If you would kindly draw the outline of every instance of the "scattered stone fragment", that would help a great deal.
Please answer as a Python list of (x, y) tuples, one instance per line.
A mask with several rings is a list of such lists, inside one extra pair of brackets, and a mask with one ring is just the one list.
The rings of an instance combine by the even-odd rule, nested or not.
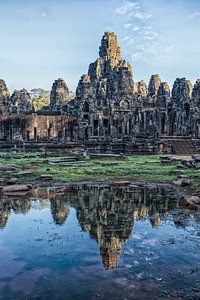
[(200, 154), (195, 154), (197, 155), (193, 155), (192, 158), (194, 160), (198, 162), (200, 162)]
[(10, 185), (16, 184), (18, 181), (18, 179), (13, 177), (14, 178), (12, 178), (8, 180), (7, 179), (7, 184)]
[(53, 176), (50, 174), (42, 174), (40, 177), (41, 179), (45, 181), (52, 180), (53, 180)]
[(192, 203), (190, 203), (188, 207), (189, 209), (198, 211), (198, 206), (196, 204)]
[(24, 175), (24, 177), (32, 174), (31, 171), (21, 171), (17, 173), (18, 176), (23, 177)]
[(9, 192), (22, 191), (28, 191), (32, 188), (31, 187), (30, 185), (20, 184), (17, 185), (15, 184), (11, 185), (5, 186), (2, 188), (2, 192), (5, 193)]
[(184, 179), (180, 179), (176, 181), (173, 181), (172, 184), (182, 187), (189, 186), (192, 184), (192, 181), (187, 179), (182, 178)]
[(184, 196), (186, 197), (181, 197), (181, 198), (178, 204), (179, 204), (179, 207), (186, 208), (193, 210), (198, 210), (199, 207), (198, 206), (200, 203), (200, 197), (196, 196)]
[(0, 164), (0, 171), (13, 171), (17, 169), (17, 167), (13, 165), (7, 164)]
[(119, 180), (121, 181), (112, 181), (111, 184), (113, 186), (125, 186), (130, 185), (131, 182), (129, 181), (123, 180)]

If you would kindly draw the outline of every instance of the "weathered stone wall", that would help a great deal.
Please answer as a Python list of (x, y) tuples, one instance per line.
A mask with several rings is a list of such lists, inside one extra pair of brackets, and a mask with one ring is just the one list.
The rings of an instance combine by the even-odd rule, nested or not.
[[(142, 98), (137, 89), (135, 93), (136, 101), (133, 110), (134, 110), (133, 117), (133, 123), (135, 127), (135, 132), (139, 134), (154, 134), (156, 136), (164, 135), (179, 136), (184, 136), (196, 138), (200, 138), (200, 118), (199, 93), (200, 87), (198, 79), (193, 89), (192, 88), (192, 83), (184, 78), (177, 78), (174, 83), (171, 95), (169, 85), (165, 82), (161, 82), (152, 99), (153, 90), (156, 90), (152, 87), (152, 94), (148, 94), (146, 98)], [(152, 78), (156, 78), (151, 76), (149, 87), (149, 91), (152, 84)], [(152, 85), (155, 87), (155, 84)]]
[(48, 142), (58, 141), (63, 142), (77, 140), (77, 128), (75, 119), (67, 116), (60, 116), (42, 115), (33, 114), (29, 115), (20, 115), (0, 116), (0, 141), (27, 141)]

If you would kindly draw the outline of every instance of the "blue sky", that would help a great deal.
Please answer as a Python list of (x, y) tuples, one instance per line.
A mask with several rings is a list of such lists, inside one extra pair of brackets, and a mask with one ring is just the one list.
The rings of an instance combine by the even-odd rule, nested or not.
[(87, 0), (0, 0), (0, 26), (1, 30), (0, 45), (0, 78), (5, 79), (11, 91), (15, 89), (41, 87), (49, 89), (56, 78), (63, 77), (71, 90), (75, 90), (76, 86), (81, 75), (87, 72), (89, 63), (94, 61), (98, 56), (100, 41), (104, 31), (113, 31), (117, 34), (123, 57), (131, 63), (135, 82), (143, 79), (148, 82), (151, 74), (159, 73), (162, 80), (172, 84), (176, 77), (186, 77), (194, 82), (200, 75), (200, 0)]

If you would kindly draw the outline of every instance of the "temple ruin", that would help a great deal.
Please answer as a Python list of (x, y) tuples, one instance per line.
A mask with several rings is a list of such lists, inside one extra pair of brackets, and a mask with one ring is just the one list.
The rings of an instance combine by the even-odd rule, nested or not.
[(72, 149), (77, 148), (85, 150), (112, 153), (196, 153), (200, 151), (200, 79), (192, 86), (191, 82), (185, 78), (176, 78), (171, 91), (169, 85), (161, 80), (158, 74), (152, 75), (148, 85), (142, 79), (139, 83), (134, 82), (130, 64), (122, 58), (116, 35), (112, 32), (106, 32), (103, 36), (99, 50), (99, 56), (97, 60), (89, 65), (88, 73), (83, 75), (79, 81), (74, 99), (69, 98), (69, 90), (64, 80), (59, 77), (53, 84), (50, 96), (50, 105), (35, 113), (29, 92), (24, 89), (20, 91), (15, 90), (11, 96), (4, 80), (0, 80), (0, 148), (18, 146), (35, 147), (43, 145), (48, 147), (52, 145)]

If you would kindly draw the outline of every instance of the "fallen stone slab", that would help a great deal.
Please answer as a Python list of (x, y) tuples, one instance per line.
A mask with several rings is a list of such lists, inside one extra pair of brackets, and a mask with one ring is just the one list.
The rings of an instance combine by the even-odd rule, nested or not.
[(17, 173), (18, 176), (23, 177), (27, 176), (32, 174), (31, 171), (21, 171)]
[(196, 162), (200, 162), (200, 154), (194, 154), (196, 155), (192, 155), (192, 159), (196, 161)]
[(56, 165), (60, 167), (63, 167), (61, 166), (66, 167), (80, 167), (86, 162), (64, 162), (58, 163), (60, 162), (56, 163), (48, 162), (49, 165), (54, 165), (54, 166)]
[(111, 184), (113, 186), (126, 186), (131, 184), (131, 182), (129, 181), (122, 180), (118, 181), (112, 181)]
[(101, 166), (112, 166), (119, 165), (119, 162), (117, 161), (107, 161), (105, 162), (101, 162)]
[(187, 207), (191, 210), (199, 211), (197, 210), (199, 209), (197, 205), (193, 203), (192, 203)]
[(176, 167), (179, 169), (183, 169), (184, 167), (184, 165), (180, 163), (179, 164), (178, 163)]
[(53, 180), (53, 176), (50, 174), (42, 174), (41, 176), (40, 174), (40, 179), (47, 181), (49, 180)]
[(181, 197), (181, 198), (178, 204), (179, 204), (179, 207), (183, 208), (187, 208), (193, 210), (197, 210), (199, 209), (198, 204), (200, 204), (200, 197), (196, 196), (184, 196), (186, 197)]
[(0, 171), (13, 171), (17, 169), (18, 168), (14, 165), (6, 164), (0, 164)]
[(54, 192), (57, 194), (61, 194), (66, 192), (66, 188), (62, 187), (64, 188), (57, 189), (56, 188)]
[(107, 159), (116, 160), (125, 158), (125, 156), (120, 154), (115, 154), (99, 153), (90, 153), (89, 156), (92, 159)]
[(180, 198), (178, 205), (179, 203), (179, 207), (187, 208), (191, 203), (190, 203), (186, 197), (181, 197), (181, 200)]
[(198, 161), (192, 161), (191, 165), (195, 168), (198, 169), (200, 168), (200, 162)]
[(161, 160), (160, 163), (164, 165), (170, 165), (174, 163), (172, 160)]
[(8, 185), (3, 187), (2, 190), (3, 193), (12, 192), (25, 191), (29, 191), (32, 187), (30, 185), (20, 184), (14, 184), (12, 185)]
[(198, 196), (200, 199), (200, 192), (196, 192), (192, 195), (194, 196)]
[(194, 195), (190, 197), (189, 196), (188, 201), (189, 201), (195, 204), (200, 204), (200, 197), (198, 196), (194, 196)]
[(144, 163), (155, 164), (160, 163), (160, 161), (158, 160), (149, 160)]
[(169, 156), (160, 156), (159, 158), (162, 160), (171, 160), (171, 157)]
[(4, 192), (4, 196), (5, 195), (9, 197), (15, 196), (16, 197), (21, 197), (26, 196), (29, 191), (14, 191), (10, 192)]
[(18, 179), (13, 177), (13, 178), (7, 180), (6, 184), (11, 185), (16, 184), (18, 181)]
[(140, 189), (138, 185), (131, 184), (129, 187), (129, 191), (138, 190)]
[(177, 180), (172, 182), (173, 185), (174, 183), (174, 185), (182, 187), (189, 186), (192, 184), (192, 181), (187, 179), (181, 178), (183, 179), (179, 179)]
[(182, 176), (186, 176), (184, 175), (183, 175), (183, 171), (181, 170), (173, 170), (169, 172), (170, 175), (174, 175), (179, 176), (180, 178), (184, 178), (186, 177), (181, 177)]

